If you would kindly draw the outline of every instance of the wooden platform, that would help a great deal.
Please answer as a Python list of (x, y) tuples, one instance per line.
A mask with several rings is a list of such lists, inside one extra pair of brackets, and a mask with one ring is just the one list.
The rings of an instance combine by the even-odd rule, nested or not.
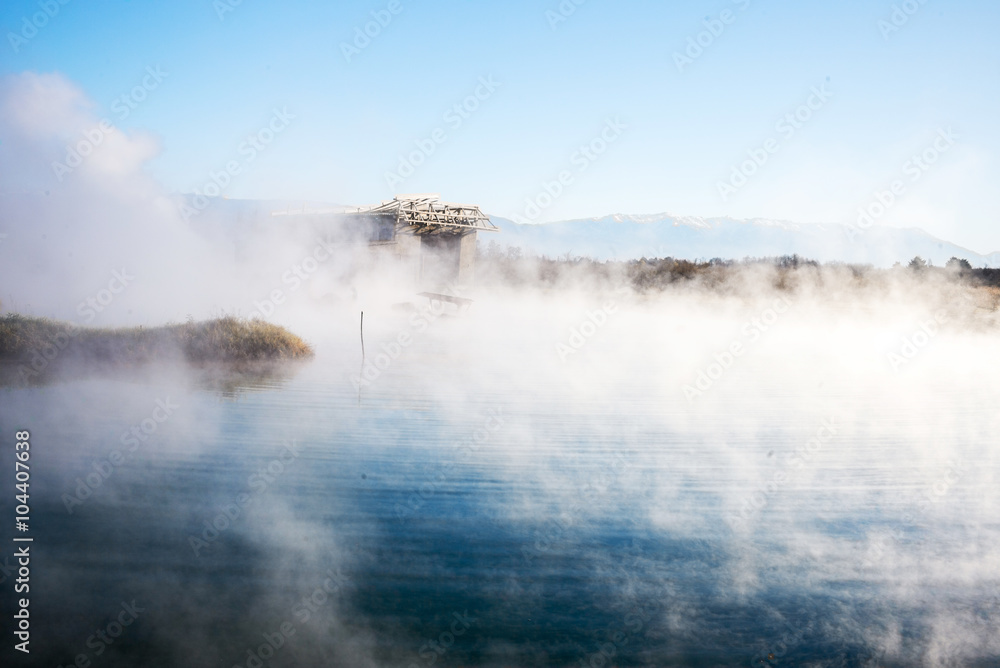
[(471, 299), (437, 293), (427, 292), (422, 292), (417, 295), (423, 297), (432, 302), (445, 302), (452, 303), (459, 307), (462, 310), (467, 310), (474, 301)]

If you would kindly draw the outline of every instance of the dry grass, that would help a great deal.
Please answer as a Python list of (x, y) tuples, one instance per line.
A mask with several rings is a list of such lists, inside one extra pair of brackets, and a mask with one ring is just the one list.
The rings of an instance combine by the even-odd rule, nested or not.
[(161, 362), (184, 361), (195, 365), (267, 362), (307, 359), (313, 355), (312, 348), (299, 337), (276, 325), (260, 321), (226, 317), (203, 322), (148, 328), (89, 329), (53, 320), (9, 314), (0, 317), (0, 361), (18, 363), (38, 362), (39, 355), (45, 360), (105, 363), (117, 366)]
[(995, 312), (1000, 308), (1000, 287), (992, 286), (982, 286), (977, 289), (975, 294), (977, 307), (988, 311)]
[(192, 323), (173, 327), (169, 330), (177, 336), (182, 345), (186, 359), (191, 362), (232, 362), (290, 360), (313, 357), (313, 350), (305, 341), (280, 326), (258, 320), (248, 320), (231, 317), (225, 317), (200, 323)]

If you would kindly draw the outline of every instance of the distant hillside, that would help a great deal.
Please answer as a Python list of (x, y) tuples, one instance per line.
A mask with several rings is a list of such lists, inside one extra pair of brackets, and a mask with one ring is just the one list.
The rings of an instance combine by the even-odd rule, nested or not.
[(975, 267), (1000, 267), (1000, 253), (983, 255), (932, 236), (919, 229), (874, 226), (866, 230), (853, 230), (843, 224), (800, 224), (762, 219), (740, 220), (721, 218), (676, 217), (666, 214), (649, 215), (619, 215), (535, 225), (519, 224), (497, 216), (491, 219), (501, 230), (501, 234), (489, 238), (504, 246), (519, 247), (525, 252), (554, 257), (567, 255), (591, 257), (597, 260), (672, 257), (692, 260), (713, 258), (734, 259), (795, 255), (824, 262), (839, 261), (884, 267), (920, 256), (939, 266), (953, 256), (968, 260)]
[[(542, 224), (519, 224), (501, 217), (491, 216), (491, 220), (501, 229), (501, 234), (480, 236), (481, 243), (496, 242), (502, 246), (520, 247), (523, 252), (552, 257), (582, 256), (600, 260), (670, 257), (692, 260), (719, 258), (732, 259), (794, 255), (823, 262), (846, 262), (886, 267), (919, 256), (941, 267), (951, 256), (966, 259), (974, 267), (1000, 267), (1000, 251), (984, 255), (932, 236), (920, 229), (876, 226), (861, 230), (842, 224), (803, 224), (763, 219), (738, 220), (727, 218), (683, 217), (663, 213), (644, 215), (615, 215)], [(219, 225), (230, 234), (248, 233), (256, 225), (282, 224), (284, 216), (272, 217), (271, 212), (320, 211), (338, 207), (330, 203), (281, 200), (232, 200), (218, 198), (210, 200), (202, 221), (213, 226)], [(192, 223), (198, 226), (199, 218), (192, 216)]]

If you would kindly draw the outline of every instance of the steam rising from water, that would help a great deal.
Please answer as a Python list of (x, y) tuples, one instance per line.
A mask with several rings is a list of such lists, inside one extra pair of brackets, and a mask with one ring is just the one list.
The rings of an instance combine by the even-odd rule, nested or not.
[[(272, 665), (619, 665), (864, 665), (987, 665), (999, 656), (997, 428), (997, 316), (971, 288), (903, 272), (881, 274), (862, 286), (846, 268), (803, 269), (780, 291), (773, 268), (747, 267), (714, 287), (697, 283), (644, 295), (592, 276), (571, 274), (550, 286), (503, 287), (484, 274), (468, 314), (393, 308), (411, 289), (383, 266), (376, 283), (355, 278), (362, 260), (351, 243), (293, 292), (282, 278), (316, 243), (309, 228), (291, 234), (277, 222), (236, 249), (211, 231), (211, 209), (189, 223), (141, 168), (150, 140), (113, 133), (104, 147), (42, 200), (4, 194), (0, 278), (6, 306), (78, 320), (77, 304), (106, 285), (112, 270), (126, 267), (136, 277), (94, 323), (149, 323), (254, 307), (278, 288), (288, 296), (269, 316), (313, 341), (319, 357), (290, 380), (255, 383), (225, 395), (199, 387), (182, 369), (157, 369), (142, 383), (105, 378), (3, 392), (0, 430), (30, 427), (39, 449), (33, 497), (41, 524), (37, 627), (46, 633), (45, 659), (68, 664), (78, 652), (98, 658), (87, 640), (127, 600), (144, 608), (138, 623), (102, 651), (110, 665), (247, 665), (284, 622), (296, 631), (273, 650)], [(23, 75), (3, 82), (5, 136), (16, 135), (22, 187), (45, 181), (48, 162), (96, 119), (75, 87), (54, 75)], [(116, 449), (128, 457), (92, 486), (87, 480)], [(358, 313), (364, 308), (368, 367), (361, 367)], [(158, 400), (178, 406), (161, 421)]]

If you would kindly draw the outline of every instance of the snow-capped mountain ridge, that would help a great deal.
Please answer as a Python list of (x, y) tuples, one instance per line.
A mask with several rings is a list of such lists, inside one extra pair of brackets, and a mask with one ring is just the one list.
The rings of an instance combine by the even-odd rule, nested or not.
[(552, 257), (571, 255), (592, 257), (599, 260), (665, 256), (689, 259), (764, 257), (796, 254), (810, 259), (890, 266), (896, 262), (905, 262), (918, 255), (940, 266), (951, 257), (964, 258), (975, 266), (1000, 267), (1000, 252), (982, 254), (935, 237), (920, 229), (876, 226), (864, 229), (838, 223), (806, 223), (762, 218), (736, 219), (721, 217), (680, 216), (665, 212), (657, 214), (612, 214), (600, 217), (525, 225), (498, 217), (491, 217), (502, 231), (494, 240), (504, 246), (520, 246), (522, 250)]

